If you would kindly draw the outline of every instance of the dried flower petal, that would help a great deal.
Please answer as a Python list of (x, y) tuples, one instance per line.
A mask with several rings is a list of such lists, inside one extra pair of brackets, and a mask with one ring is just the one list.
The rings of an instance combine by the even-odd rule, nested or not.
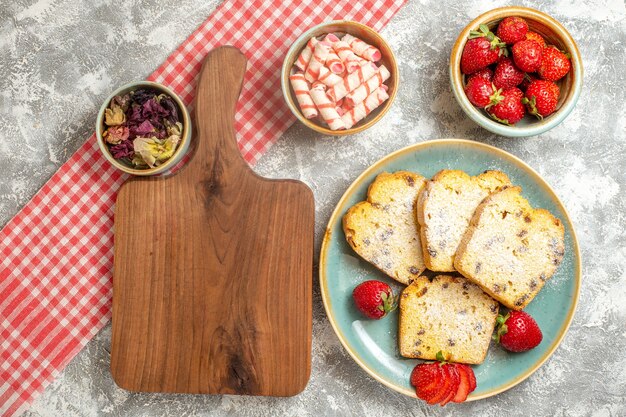
[(139, 89), (132, 92), (131, 91), (132, 100), (136, 103), (141, 105), (147, 100), (155, 98), (157, 95), (155, 91), (150, 89)]
[(105, 109), (105, 124), (109, 126), (113, 126), (122, 125), (126, 121), (126, 117), (124, 112), (121, 107), (113, 103), (110, 108)]
[(178, 107), (172, 98), (168, 96), (162, 95), (160, 98), (160, 105), (167, 110), (170, 114), (165, 118), (172, 124), (176, 124), (174, 123), (180, 122), (178, 111)]
[(127, 140), (129, 136), (129, 129), (124, 126), (112, 126), (107, 129), (103, 134), (103, 136), (107, 142), (114, 145), (118, 144), (122, 141)]
[(145, 120), (140, 124), (135, 126), (131, 126), (131, 130), (133, 134), (135, 137), (140, 136), (152, 136), (151, 134), (156, 130), (149, 120)]
[(133, 158), (134, 154), (133, 142), (130, 140), (124, 140), (118, 144), (111, 147), (110, 149), (112, 156), (116, 159), (129, 158)]
[(166, 120), (165, 126), (166, 124), (167, 134), (169, 136), (174, 135), (181, 136), (182, 134), (182, 123), (178, 122), (174, 124), (170, 124), (170, 122)]
[(153, 167), (170, 158), (173, 154), (180, 140), (180, 136), (173, 135), (164, 140), (153, 137), (148, 138), (140, 137), (134, 139), (133, 144), (135, 153), (141, 155), (141, 156), (148, 166)]
[(114, 96), (111, 102), (113, 104), (115, 104), (122, 108), (123, 111), (126, 112), (130, 104), (130, 94), (126, 93), (128, 94)]

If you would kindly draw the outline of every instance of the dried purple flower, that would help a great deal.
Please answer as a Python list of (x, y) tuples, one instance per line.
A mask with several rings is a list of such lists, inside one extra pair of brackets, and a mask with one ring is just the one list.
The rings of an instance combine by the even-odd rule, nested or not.
[(134, 136), (150, 136), (156, 130), (149, 120), (144, 120), (143, 122), (138, 125), (131, 126), (130, 130)]
[(169, 114), (166, 118), (171, 124), (175, 124), (180, 121), (178, 111), (178, 107), (172, 98), (168, 96), (162, 95), (160, 99), (160, 105), (167, 110)]
[(133, 102), (134, 102), (141, 105), (147, 100), (155, 98), (157, 95), (155, 91), (150, 89), (139, 89), (132, 92), (131, 93), (132, 98)]
[(127, 139), (114, 146), (111, 146), (110, 150), (112, 155), (115, 159), (119, 159), (126, 158), (132, 159), (134, 155), (134, 149), (133, 142)]

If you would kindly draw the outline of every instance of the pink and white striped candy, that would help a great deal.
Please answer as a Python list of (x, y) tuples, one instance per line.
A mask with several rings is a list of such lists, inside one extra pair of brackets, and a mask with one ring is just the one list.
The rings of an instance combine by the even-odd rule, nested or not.
[(306, 80), (312, 83), (319, 77), (320, 68), (322, 68), (326, 60), (330, 47), (327, 43), (319, 42), (315, 45), (315, 49), (304, 74)]
[(354, 72), (343, 78), (343, 81), (332, 86), (327, 93), (330, 99), (336, 101), (342, 98), (362, 84), (376, 73), (378, 69), (375, 64), (369, 63), (360, 67)]
[(353, 106), (361, 102), (367, 98), (370, 94), (370, 93), (378, 88), (390, 77), (390, 73), (384, 65), (381, 65), (376, 73), (365, 82), (359, 86), (351, 92), (345, 97), (348, 102)]
[(375, 62), (381, 59), (382, 56), (380, 51), (376, 48), (357, 38), (347, 33), (342, 39), (343, 42), (346, 42), (356, 55), (360, 56), (370, 61)]
[(319, 114), (311, 97), (309, 88), (303, 73), (300, 72), (290, 75), (291, 84), (300, 108), (305, 118), (310, 119), (315, 117)]
[(298, 58), (294, 65), (304, 72), (306, 69), (313, 53), (316, 45), (319, 41), (313, 36), (307, 43), (305, 47), (301, 52)]
[(326, 67), (321, 67), (320, 70), (318, 80), (327, 86), (331, 87), (332, 86), (342, 81), (343, 79), (342, 77), (338, 75), (333, 73)]
[(358, 104), (351, 110), (343, 114), (341, 118), (343, 123), (347, 129), (349, 129), (369, 114), (376, 108), (389, 98), (387, 93), (383, 88), (378, 88), (373, 92), (362, 102)]
[(311, 97), (318, 109), (322, 118), (328, 125), (331, 130), (336, 130), (345, 129), (345, 125), (341, 117), (337, 112), (335, 103), (330, 100), (323, 89), (319, 88), (313, 88), (311, 91)]
[(332, 44), (333, 49), (337, 54), (344, 64), (347, 72), (350, 73), (354, 72), (361, 64), (360, 61), (360, 57), (358, 57), (346, 42), (338, 41)]

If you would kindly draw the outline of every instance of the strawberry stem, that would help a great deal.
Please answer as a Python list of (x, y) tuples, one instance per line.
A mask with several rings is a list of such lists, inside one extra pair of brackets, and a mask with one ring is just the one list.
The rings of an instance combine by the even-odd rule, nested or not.
[(496, 327), (496, 333), (492, 336), (493, 340), (497, 343), (500, 343), (500, 339), (502, 335), (506, 334), (508, 332), (508, 328), (506, 324), (505, 324), (508, 319), (511, 316), (508, 312), (506, 316), (498, 315), (496, 319), (497, 326)]

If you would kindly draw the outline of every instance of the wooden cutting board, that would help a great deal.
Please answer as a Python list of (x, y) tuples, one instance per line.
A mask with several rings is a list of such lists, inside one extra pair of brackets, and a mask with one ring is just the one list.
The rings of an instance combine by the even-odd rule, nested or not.
[(196, 151), (189, 163), (172, 177), (132, 177), (121, 188), (116, 202), (111, 369), (114, 380), (120, 387), (134, 391), (285, 396), (295, 395), (304, 389), (309, 378), (312, 322), (312, 280), (314, 229), (314, 200), (311, 190), (299, 181), (265, 179), (255, 174), (241, 156), (237, 146), (233, 127), (235, 110), (246, 68), (245, 56), (234, 47), (219, 47), (208, 54), (199, 77), (196, 100)]

